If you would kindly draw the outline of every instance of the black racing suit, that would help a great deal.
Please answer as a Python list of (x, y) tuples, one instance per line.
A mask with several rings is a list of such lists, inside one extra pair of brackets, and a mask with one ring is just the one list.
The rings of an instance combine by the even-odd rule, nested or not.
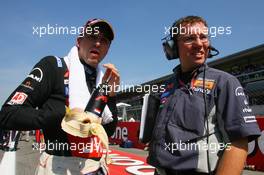
[[(67, 71), (67, 67), (63, 59), (52, 56), (47, 56), (35, 65), (31, 72), (26, 78), (8, 98), (2, 107), (0, 114), (0, 126), (2, 129), (13, 130), (28, 130), (43, 129), (45, 139), (45, 143), (68, 143), (67, 135), (61, 128), (61, 122), (65, 114), (65, 108), (68, 90), (65, 84), (65, 75)], [(110, 123), (103, 125), (109, 137), (114, 133), (117, 122), (117, 116), (116, 101), (115, 97), (109, 97), (108, 104), (113, 116), (112, 116), (114, 120)], [(88, 76), (96, 76), (93, 69), (83, 63), (85, 67), (86, 80), (90, 92), (95, 86), (95, 78)], [(70, 150), (46, 150), (46, 152), (53, 155), (64, 156), (71, 156)]]

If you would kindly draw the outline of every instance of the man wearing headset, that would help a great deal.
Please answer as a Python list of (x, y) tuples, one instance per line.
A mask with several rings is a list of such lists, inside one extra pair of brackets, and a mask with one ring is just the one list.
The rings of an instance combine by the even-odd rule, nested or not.
[(170, 35), (163, 44), (166, 55), (168, 59), (172, 59), (179, 58), (181, 64), (174, 68), (174, 75), (166, 84), (166, 90), (162, 94), (160, 98), (161, 106), (156, 121), (149, 151), (148, 163), (156, 167), (156, 174), (164, 175), (209, 174), (229, 174), (236, 175), (241, 174), (247, 155), (247, 146), (250, 141), (256, 138), (261, 134), (254, 115), (248, 105), (247, 99), (239, 82), (235, 77), (225, 72), (208, 67), (206, 63), (206, 59), (213, 56), (212, 51), (219, 52), (211, 46), (208, 34), (208, 27), (206, 22), (203, 18), (196, 16), (187, 16), (176, 21), (171, 28)]

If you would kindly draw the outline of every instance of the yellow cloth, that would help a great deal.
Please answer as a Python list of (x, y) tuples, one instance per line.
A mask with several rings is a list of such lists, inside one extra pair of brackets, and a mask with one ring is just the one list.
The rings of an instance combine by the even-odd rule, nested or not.
[(61, 125), (63, 130), (67, 133), (71, 135), (80, 137), (85, 138), (89, 137), (93, 135), (98, 137), (101, 141), (103, 145), (106, 150), (106, 155), (107, 163), (111, 163), (110, 162), (107, 158), (109, 147), (109, 143), (107, 134), (101, 124), (102, 119), (95, 115), (95, 114), (88, 112), (84, 112), (80, 109), (75, 109), (69, 110), (69, 108), (66, 109), (66, 114), (62, 121)]

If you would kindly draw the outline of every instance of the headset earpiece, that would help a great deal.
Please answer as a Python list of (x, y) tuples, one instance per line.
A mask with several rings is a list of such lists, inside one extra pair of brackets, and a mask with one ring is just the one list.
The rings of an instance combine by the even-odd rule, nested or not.
[(170, 39), (166, 38), (164, 39), (166, 40), (162, 43), (164, 52), (165, 52), (166, 57), (168, 60), (177, 59), (179, 57), (178, 53), (178, 49), (173, 39), (169, 38)]

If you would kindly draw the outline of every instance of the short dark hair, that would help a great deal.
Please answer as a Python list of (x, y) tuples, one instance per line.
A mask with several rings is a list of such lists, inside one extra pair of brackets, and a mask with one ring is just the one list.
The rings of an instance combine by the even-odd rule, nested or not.
[[(190, 15), (192, 16), (186, 16), (179, 19), (174, 22), (172, 26), (171, 32), (171, 36), (172, 36), (173, 28), (175, 28), (179, 29), (180, 27), (180, 25), (189, 24), (193, 24), (199, 22), (203, 23), (207, 28), (208, 26), (206, 20), (199, 16), (194, 16)], [(173, 36), (174, 39), (178, 39), (176, 38), (180, 35), (179, 34), (178, 32), (176, 36)]]

